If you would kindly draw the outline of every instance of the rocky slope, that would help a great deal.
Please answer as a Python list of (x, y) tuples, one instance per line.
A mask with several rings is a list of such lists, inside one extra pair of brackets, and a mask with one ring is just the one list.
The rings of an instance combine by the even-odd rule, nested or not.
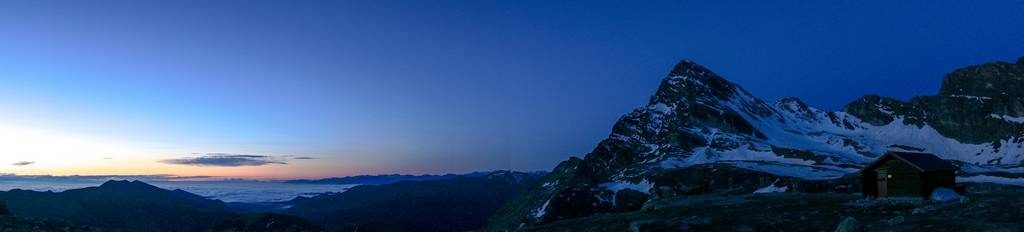
[(996, 172), (1003, 178), (1024, 172), (1024, 77), (1024, 57), (1016, 63), (995, 62), (958, 69), (946, 76), (938, 95), (917, 97), (907, 101), (871, 95), (856, 99), (837, 112), (816, 109), (795, 98), (785, 98), (771, 104), (761, 100), (706, 68), (690, 61), (682, 61), (673, 68), (646, 105), (620, 118), (613, 127), (610, 135), (582, 159), (574, 158), (562, 163), (532, 189), (505, 207), (490, 223), (489, 230), (507, 230), (609, 212), (626, 212), (638, 210), (647, 201), (670, 197), (714, 192), (793, 191), (845, 191), (855, 188), (856, 181), (845, 177), (889, 150), (926, 151), (957, 162), (965, 176)]

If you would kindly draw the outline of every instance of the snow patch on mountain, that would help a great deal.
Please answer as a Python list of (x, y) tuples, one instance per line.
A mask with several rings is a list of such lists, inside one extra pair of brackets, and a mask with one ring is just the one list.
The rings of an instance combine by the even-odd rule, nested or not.
[[(844, 112), (828, 112), (813, 108), (793, 100), (783, 101), (773, 106), (768, 106), (775, 114), (763, 116), (748, 113), (747, 108), (763, 103), (742, 91), (738, 91), (736, 97), (727, 101), (720, 101), (716, 103), (738, 113), (767, 138), (761, 139), (748, 135), (724, 133), (715, 128), (690, 129), (695, 132), (702, 132), (707, 140), (713, 143), (719, 141), (742, 144), (738, 148), (726, 150), (712, 148), (705, 146), (692, 149), (692, 153), (664, 158), (658, 165), (662, 168), (683, 168), (699, 164), (716, 163), (727, 163), (740, 167), (779, 175), (797, 177), (805, 179), (822, 179), (835, 178), (855, 172), (859, 169), (837, 167), (845, 164), (865, 165), (889, 150), (920, 147), (920, 151), (934, 153), (945, 159), (959, 160), (968, 163), (981, 165), (1018, 164), (1024, 161), (1024, 150), (1019, 143), (1014, 143), (1008, 139), (995, 143), (967, 144), (944, 136), (927, 124), (921, 126), (906, 124), (904, 118), (881, 106), (877, 108), (884, 113), (894, 115), (894, 120), (889, 124), (878, 126), (870, 124)], [(786, 157), (775, 152), (772, 147), (805, 151), (821, 157), (816, 161), (808, 159), (813, 157)], [(999, 116), (1004, 120), (1024, 123), (1024, 117)], [(651, 106), (647, 108), (660, 108)]]
[[(950, 159), (975, 164), (1019, 164), (1024, 158), (1020, 154), (1024, 152), (1019, 143), (1014, 143), (1008, 139), (1001, 140), (998, 146), (994, 143), (970, 144), (962, 143), (954, 139), (943, 136), (929, 125), (919, 126), (904, 124), (902, 118), (898, 118), (894, 122), (884, 126), (876, 126), (866, 125), (868, 129), (860, 135), (870, 138), (887, 146), (899, 144), (922, 148), (927, 152), (933, 153), (945, 159)], [(881, 145), (876, 149), (884, 149)]]
[(645, 180), (638, 183), (620, 182), (608, 182), (600, 184), (599, 186), (613, 192), (618, 192), (627, 189), (638, 191), (644, 193), (648, 193), (653, 186), (652, 183)]
[(1011, 173), (1024, 173), (1024, 167), (1016, 165), (979, 165), (968, 163), (960, 164), (960, 172), (967, 174), (975, 174), (994, 173), (998, 172)]
[(768, 173), (779, 176), (792, 177), (809, 180), (823, 180), (839, 178), (847, 174), (860, 170), (855, 168), (843, 168), (827, 166), (791, 165), (793, 164), (753, 161), (733, 161), (722, 163), (728, 165), (740, 168), (756, 171)]
[(545, 214), (548, 207), (550, 203), (550, 200), (548, 200), (539, 208), (534, 210), (533, 213), (533, 217), (536, 218), (542, 218)]
[(957, 177), (956, 180), (958, 182), (992, 183), (996, 184), (1011, 185), (1024, 186), (1024, 178), (1013, 178), (993, 176), (983, 175), (976, 175), (978, 176)]
[(1024, 124), (1024, 117), (1017, 117), (1005, 115), (991, 114), (989, 116), (990, 118), (1001, 119), (1008, 122), (1020, 124)]
[(753, 192), (754, 194), (769, 193), (777, 193), (784, 192), (788, 191), (788, 186), (786, 186), (776, 187), (775, 185), (778, 181), (778, 179), (771, 184), (765, 187), (761, 188), (758, 189)]
[(954, 94), (949, 96), (954, 97), (963, 98), (981, 101), (987, 100), (991, 100), (992, 99), (991, 97), (979, 96), (966, 95), (958, 94)]
[(654, 112), (665, 114), (669, 112), (674, 108), (669, 106), (663, 103), (658, 103), (648, 107), (648, 109), (652, 110)]

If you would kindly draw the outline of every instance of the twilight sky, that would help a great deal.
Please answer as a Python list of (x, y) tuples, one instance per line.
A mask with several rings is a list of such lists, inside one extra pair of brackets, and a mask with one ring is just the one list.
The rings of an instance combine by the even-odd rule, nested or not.
[(552, 2), (539, 1), (142, 1), (29, 1), (0, 3), (0, 173), (69, 175), (120, 174), (207, 175), (258, 178), (314, 177), (384, 173), (440, 173), (498, 169), (547, 170), (571, 155), (582, 156), (604, 137), (619, 116), (644, 104), (660, 80), (679, 59), (694, 59), (768, 101), (795, 95), (816, 106), (834, 111), (862, 94), (874, 93), (903, 99), (936, 93), (943, 75), (956, 67), (997, 60), (1011, 61), (1024, 54), (1024, 1), (810, 1), (668, 1), (634, 5), (621, 1)]

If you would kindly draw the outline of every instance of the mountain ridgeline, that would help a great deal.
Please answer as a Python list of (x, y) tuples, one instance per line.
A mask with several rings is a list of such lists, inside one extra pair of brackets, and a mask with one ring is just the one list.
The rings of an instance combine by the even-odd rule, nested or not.
[(438, 175), (412, 175), (390, 174), (387, 175), (363, 175), (355, 176), (337, 177), (318, 179), (307, 179), (291, 180), (285, 181), (286, 183), (305, 184), (349, 184), (372, 185), (378, 185), (389, 184), (402, 181), (419, 181), (454, 179), (461, 175), (452, 174)]
[(770, 186), (804, 192), (842, 192), (857, 191), (859, 183), (850, 175), (889, 150), (930, 152), (960, 165), (963, 176), (997, 173), (1024, 166), (1024, 57), (1015, 63), (995, 62), (958, 69), (946, 75), (938, 95), (916, 97), (906, 101), (874, 95), (864, 96), (849, 103), (840, 111), (827, 111), (814, 108), (795, 98), (784, 98), (773, 104), (765, 102), (706, 68), (690, 61), (681, 61), (670, 71), (646, 106), (638, 108), (622, 117), (615, 123), (609, 136), (582, 159), (575, 157), (563, 162), (527, 192), (504, 207), (490, 222), (487, 230), (511, 230), (601, 213), (638, 211), (648, 202), (670, 197), (711, 193), (750, 193), (757, 189)]
[(429, 174), (421, 175), (387, 174), (383, 175), (364, 175), (326, 178), (320, 179), (308, 179), (288, 180), (284, 183), (305, 184), (340, 184), (345, 185), (349, 184), (366, 185), (381, 185), (394, 183), (402, 181), (419, 181), (442, 180), (454, 179), (462, 177), (482, 177), (484, 178), (502, 173), (520, 175), (543, 175), (547, 172), (534, 172), (526, 173), (502, 171), (485, 171), (483, 172), (475, 172), (460, 174), (454, 174), (432, 175)]

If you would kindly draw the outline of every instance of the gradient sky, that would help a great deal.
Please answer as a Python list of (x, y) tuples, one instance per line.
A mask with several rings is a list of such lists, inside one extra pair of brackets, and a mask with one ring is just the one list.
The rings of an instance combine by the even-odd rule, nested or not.
[[(588, 153), (620, 115), (644, 104), (671, 66), (683, 58), (695, 60), (769, 101), (793, 95), (821, 108), (836, 110), (861, 95), (874, 93), (903, 99), (936, 93), (943, 75), (956, 67), (998, 60), (1011, 61), (1024, 54), (1024, 1), (850, 1), (683, 1), (632, 3), (621, 1), (554, 2), (550, 1), (29, 1), (0, 3), (0, 173), (65, 175), (122, 174), (208, 175), (259, 178), (315, 177), (383, 173), (440, 173), (498, 169), (547, 170), (563, 159)], [(219, 164), (200, 166), (185, 161), (201, 158), (258, 158), (257, 163), (235, 163), (222, 159)]]

